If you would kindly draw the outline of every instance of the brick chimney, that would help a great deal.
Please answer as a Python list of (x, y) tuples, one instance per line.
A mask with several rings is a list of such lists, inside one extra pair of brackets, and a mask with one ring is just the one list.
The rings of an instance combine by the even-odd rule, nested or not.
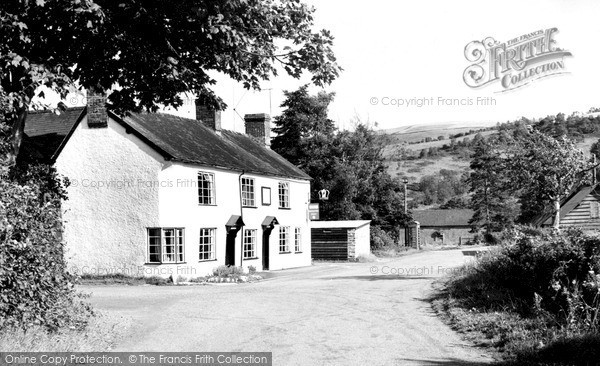
[(221, 110), (213, 110), (203, 105), (196, 101), (196, 120), (200, 121), (213, 130), (217, 132), (221, 131)]
[(89, 128), (106, 128), (108, 124), (108, 119), (106, 105), (107, 98), (104, 92), (99, 93), (91, 89), (87, 89), (87, 122)]
[(269, 114), (260, 113), (258, 114), (247, 114), (244, 116), (245, 124), (245, 128), (246, 134), (259, 140), (263, 144), (267, 147), (270, 147), (270, 131), (271, 133), (270, 122), (271, 118), (270, 118)]

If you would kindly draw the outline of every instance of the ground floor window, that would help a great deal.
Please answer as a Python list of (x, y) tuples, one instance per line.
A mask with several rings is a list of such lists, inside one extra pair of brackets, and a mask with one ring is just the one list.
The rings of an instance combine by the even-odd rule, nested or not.
[(256, 258), (256, 240), (257, 230), (253, 229), (245, 229), (243, 237), (243, 258), (246, 259), (252, 258)]
[(209, 260), (213, 260), (216, 258), (215, 251), (216, 233), (216, 229), (212, 228), (200, 228), (199, 247), (199, 261)]
[(301, 228), (297, 227), (296, 226), (294, 234), (295, 246), (295, 252), (300, 252), (302, 251), (301, 232)]
[(184, 241), (183, 228), (148, 228), (148, 259), (149, 263), (179, 263), (184, 262)]
[(289, 243), (290, 228), (286, 226), (280, 226), (279, 231), (279, 249), (280, 253), (283, 253), (290, 252)]

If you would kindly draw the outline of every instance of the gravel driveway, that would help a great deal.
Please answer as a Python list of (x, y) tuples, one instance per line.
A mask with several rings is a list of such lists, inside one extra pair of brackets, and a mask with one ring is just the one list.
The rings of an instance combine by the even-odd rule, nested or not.
[(478, 365), (493, 361), (481, 350), (470, 345), (437, 318), (426, 299), (431, 292), (431, 285), (434, 280), (468, 260), (459, 250), (425, 252), (390, 260), (383, 260), (373, 263), (320, 263), (307, 268), (278, 271), (274, 277), (257, 283), (236, 285), (178, 286), (99, 286), (81, 287), (86, 292), (93, 292), (91, 302), (99, 309), (132, 318), (134, 325), (115, 350), (128, 351), (188, 351), (209, 352), (272, 351), (274, 365)]

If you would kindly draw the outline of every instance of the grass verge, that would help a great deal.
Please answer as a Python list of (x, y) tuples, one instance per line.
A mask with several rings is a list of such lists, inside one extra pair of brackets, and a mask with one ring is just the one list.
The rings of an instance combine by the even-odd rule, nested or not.
[(123, 317), (118, 317), (106, 313), (96, 312), (96, 316), (91, 319), (86, 327), (82, 329), (62, 328), (56, 331), (50, 332), (43, 326), (33, 326), (24, 330), (19, 328), (2, 329), (0, 336), (0, 352), (99, 352), (110, 351), (131, 325), (131, 320)]
[(172, 279), (155, 276), (150, 277), (136, 276), (129, 276), (122, 274), (109, 274), (105, 275), (83, 275), (78, 279), (77, 284), (82, 285), (129, 285), (134, 286), (147, 284), (156, 285), (173, 285)]

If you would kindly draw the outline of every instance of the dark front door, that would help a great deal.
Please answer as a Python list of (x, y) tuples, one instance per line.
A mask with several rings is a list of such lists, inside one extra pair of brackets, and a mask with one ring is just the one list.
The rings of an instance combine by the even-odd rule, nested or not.
[(227, 235), (226, 242), (225, 265), (230, 266), (235, 266), (235, 240), (237, 235), (237, 231), (229, 231)]
[(263, 270), (268, 270), (269, 268), (269, 252), (270, 248), (269, 245), (272, 228), (267, 228), (263, 230), (262, 251), (262, 258)]

